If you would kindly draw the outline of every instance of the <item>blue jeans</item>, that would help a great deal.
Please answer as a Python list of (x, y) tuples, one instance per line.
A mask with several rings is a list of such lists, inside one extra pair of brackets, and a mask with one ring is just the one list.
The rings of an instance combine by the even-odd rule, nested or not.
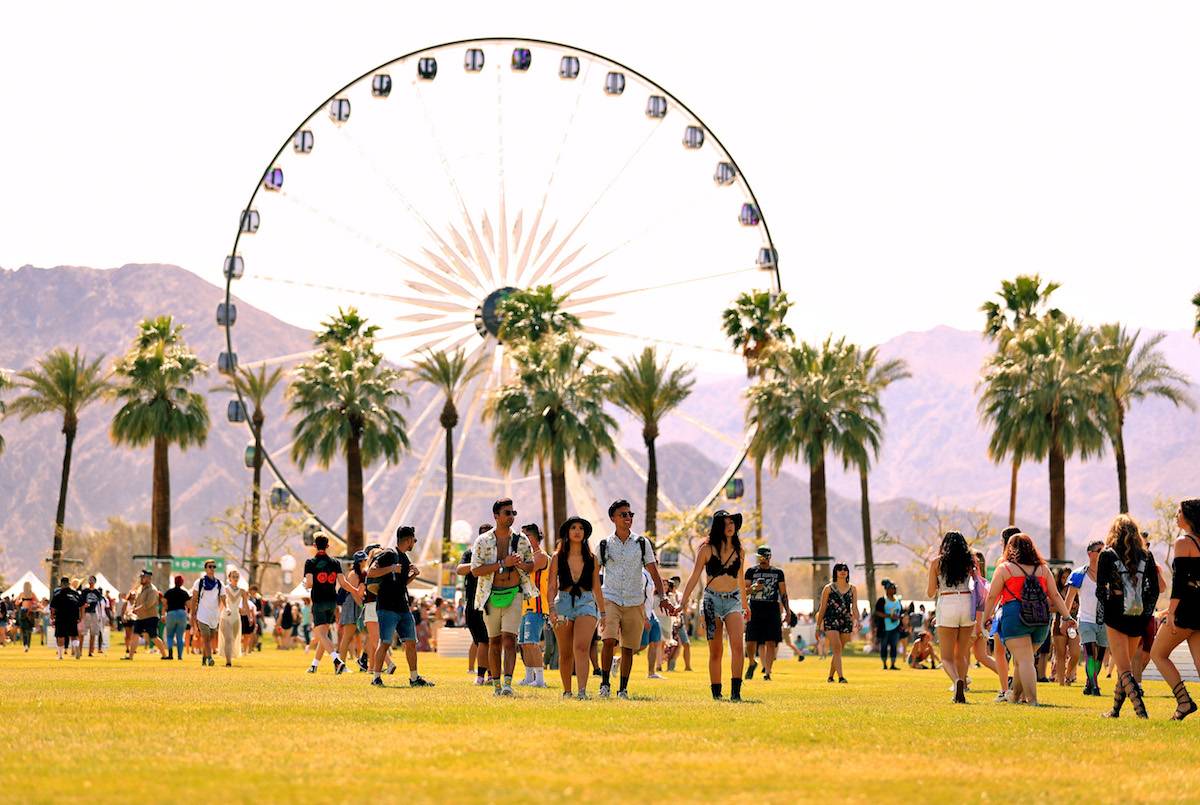
[(545, 615), (540, 613), (532, 612), (526, 612), (522, 618), (518, 640), (518, 645), (535, 645), (540, 644), (545, 623)]
[[(178, 657), (183, 657), (184, 635), (188, 626), (188, 616), (186, 610), (172, 610), (165, 613), (165, 641), (169, 654), (173, 649)], [(172, 649), (173, 641), (176, 648)]]
[(382, 609), (377, 609), (380, 643), (391, 644), (394, 638), (400, 643), (416, 640), (415, 621), (410, 610), (398, 612)]
[(880, 655), (882, 661), (886, 668), (890, 657), (891, 665), (895, 665), (899, 641), (899, 628), (889, 630), (885, 629), (880, 640)]

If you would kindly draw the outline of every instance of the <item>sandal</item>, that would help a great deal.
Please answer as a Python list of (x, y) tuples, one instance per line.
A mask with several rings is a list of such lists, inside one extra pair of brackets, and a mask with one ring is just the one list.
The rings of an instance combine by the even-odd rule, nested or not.
[(1172, 689), (1177, 701), (1177, 708), (1170, 720), (1181, 721), (1189, 715), (1198, 709), (1196, 702), (1192, 700), (1186, 689), (1185, 684), (1181, 681)]

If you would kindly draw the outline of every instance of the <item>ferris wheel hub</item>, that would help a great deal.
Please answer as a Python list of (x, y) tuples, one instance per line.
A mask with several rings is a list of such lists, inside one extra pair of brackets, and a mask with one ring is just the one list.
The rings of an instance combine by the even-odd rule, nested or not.
[(477, 332), (484, 338), (490, 337), (498, 338), (501, 321), (498, 309), (499, 303), (517, 289), (509, 286), (494, 290), (482, 301), (476, 309), (474, 321)]

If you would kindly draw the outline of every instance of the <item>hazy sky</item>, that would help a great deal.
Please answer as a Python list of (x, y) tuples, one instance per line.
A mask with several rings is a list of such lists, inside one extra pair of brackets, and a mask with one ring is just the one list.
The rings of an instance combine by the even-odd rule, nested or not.
[(1189, 3), (975, 3), (593, 3), (586, 14), (570, 3), (212, 3), (191, 14), (174, 4), (6, 4), (0, 14), (0, 267), (172, 262), (215, 280), (234, 233), (233, 223), (271, 154), (314, 105), (355, 75), (412, 50), (461, 37), (509, 35), (553, 39), (603, 53), (648, 75), (696, 111), (728, 147), (755, 188), (780, 252), (783, 285), (800, 303), (794, 325), (803, 336), (838, 331), (867, 342), (942, 323), (973, 329), (979, 325), (978, 306), (1004, 276), (1034, 270), (1063, 282), (1058, 303), (1091, 322), (1119, 318), (1136, 325), (1168, 329), (1190, 328), (1190, 295), (1200, 288), (1196, 231), (1200, 201), (1199, 6)]

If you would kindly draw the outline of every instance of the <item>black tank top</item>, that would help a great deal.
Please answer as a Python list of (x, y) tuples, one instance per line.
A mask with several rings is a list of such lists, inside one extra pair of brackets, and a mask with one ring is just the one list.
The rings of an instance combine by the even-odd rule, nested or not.
[(558, 554), (558, 582), (560, 590), (570, 594), (573, 602), (577, 600), (583, 592), (591, 592), (593, 588), (595, 560), (594, 556), (586, 553), (583, 557), (583, 564), (581, 576), (577, 579), (573, 578), (569, 564), (568, 551), (564, 550)]
[(728, 575), (736, 579), (741, 569), (741, 554), (737, 551), (734, 552), (731, 563), (727, 564), (721, 561), (717, 548), (712, 548), (708, 559), (705, 564), (705, 569), (709, 582), (722, 575)]

